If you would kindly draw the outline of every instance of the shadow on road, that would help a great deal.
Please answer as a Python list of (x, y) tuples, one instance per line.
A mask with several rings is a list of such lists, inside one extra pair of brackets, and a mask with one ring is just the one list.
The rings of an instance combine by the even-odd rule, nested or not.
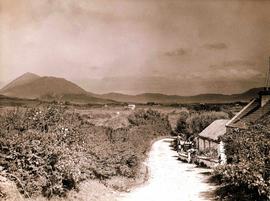
[(210, 190), (212, 191), (201, 192), (199, 196), (204, 199), (211, 201), (215, 201), (218, 199), (214, 197), (216, 197), (215, 194), (216, 196), (215, 191), (215, 190)]

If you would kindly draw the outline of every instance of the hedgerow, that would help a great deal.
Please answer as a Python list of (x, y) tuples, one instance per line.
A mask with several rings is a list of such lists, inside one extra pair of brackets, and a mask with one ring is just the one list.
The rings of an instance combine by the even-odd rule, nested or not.
[(215, 170), (215, 177), (219, 178), (221, 182), (225, 184), (227, 189), (229, 185), (231, 189), (238, 189), (238, 191), (244, 191), (247, 197), (247, 193), (253, 200), (270, 200), (270, 144), (269, 121), (269, 115), (265, 119), (269, 122), (259, 122), (255, 125), (251, 126), (248, 130), (233, 130), (221, 138), (225, 142), (226, 146), (225, 146), (228, 164), (220, 167)]
[(72, 189), (78, 189), (78, 184), (82, 181), (88, 179), (94, 179), (105, 180), (115, 176), (121, 176), (135, 178), (142, 159), (143, 160), (152, 140), (158, 136), (170, 134), (170, 127), (167, 118), (157, 112), (151, 110), (134, 112), (129, 118), (130, 126), (125, 128), (113, 129), (100, 126), (95, 126), (89, 122), (80, 115), (75, 113), (66, 113), (64, 106), (50, 105), (46, 107), (28, 109), (24, 110), (20, 109), (0, 116), (0, 165), (3, 169), (0, 174), (10, 178), (16, 182), (18, 187), (23, 194), (32, 197), (42, 194), (46, 197), (59, 196), (64, 196), (66, 192)]

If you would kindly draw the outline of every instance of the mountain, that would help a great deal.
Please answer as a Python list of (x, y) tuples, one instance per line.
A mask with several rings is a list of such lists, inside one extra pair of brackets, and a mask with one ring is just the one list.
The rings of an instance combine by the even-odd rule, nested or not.
[(113, 101), (105, 100), (92, 96), (86, 91), (77, 85), (63, 78), (51, 77), (46, 77), (48, 76), (41, 77), (37, 75), (30, 73), (26, 73), (13, 81), (0, 90), (0, 94), (11, 97), (46, 100), (50, 101), (53, 100), (58, 100), (60, 99), (64, 101), (69, 101), (75, 103), (108, 103)]
[(235, 94), (231, 96), (237, 97), (240, 97), (241, 99), (250, 100), (252, 98), (257, 97), (259, 92), (264, 90), (264, 88), (262, 87), (258, 88), (253, 88), (248, 90), (243, 93), (239, 94)]
[(83, 89), (74, 83), (67, 80), (63, 78), (51, 77), (44, 76), (44, 77), (39, 76), (32, 73), (26, 73), (19, 77), (10, 83), (0, 90), (0, 94), (11, 97), (31, 99), (38, 99), (47, 101), (58, 100), (68, 101), (74, 103), (84, 104), (89, 103), (99, 103), (101, 104), (117, 102), (144, 103), (152, 102), (159, 103), (223, 103), (241, 101), (248, 101), (253, 98), (257, 96), (258, 92), (262, 90), (262, 88), (257, 88), (251, 89), (243, 93), (230, 95), (216, 94), (203, 94), (191, 96), (168, 95), (157, 93), (146, 93), (135, 95), (129, 95), (118, 93), (96, 94), (88, 92)]
[(5, 85), (5, 83), (0, 81), (0, 88), (4, 87)]
[(240, 101), (248, 101), (257, 96), (259, 91), (263, 90), (263, 88), (255, 88), (247, 91), (243, 93), (230, 95), (216, 94), (203, 94), (192, 96), (165, 95), (158, 93), (146, 93), (135, 95), (127, 95), (119, 93), (110, 93), (98, 95), (94, 95), (95, 97), (107, 99), (114, 100), (118, 102), (144, 103), (150, 102), (161, 103), (224, 103)]
[(39, 79), (41, 77), (37, 75), (32, 73), (26, 72), (28, 73), (26, 73), (19, 77), (14, 80), (1, 89), (1, 91), (5, 91), (14, 87), (21, 85), (26, 84), (35, 80)]
[(27, 98), (33, 99), (36, 98), (49, 94), (53, 95), (72, 94), (82, 94), (87, 92), (85, 91), (73, 83), (70, 82), (62, 78), (48, 77), (41, 77), (30, 80), (26, 78), (21, 76), (21, 77), (13, 81), (1, 90), (1, 94), (12, 97)]

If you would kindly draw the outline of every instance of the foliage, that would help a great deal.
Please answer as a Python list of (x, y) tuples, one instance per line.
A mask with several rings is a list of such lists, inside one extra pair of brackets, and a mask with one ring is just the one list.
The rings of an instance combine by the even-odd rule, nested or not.
[(189, 112), (185, 110), (183, 110), (179, 113), (179, 117), (176, 124), (176, 132), (179, 133), (186, 133), (187, 131), (187, 127), (188, 127), (187, 123), (187, 119), (189, 116)]
[(128, 119), (131, 124), (136, 126), (141, 125), (145, 125), (149, 124), (153, 125), (154, 124), (158, 124), (162, 122), (164, 122), (168, 125), (165, 126), (169, 126), (169, 124), (168, 117), (163, 115), (157, 111), (151, 109), (145, 110), (142, 109), (137, 111), (136, 112), (128, 117)]
[(214, 121), (218, 119), (228, 119), (228, 114), (227, 114), (223, 112), (215, 112), (213, 111), (211, 112), (193, 113), (187, 120), (188, 127), (189, 131), (189, 133), (192, 133), (197, 134), (204, 130), (204, 129)]
[(218, 119), (228, 119), (228, 114), (224, 112), (218, 112), (212, 111), (208, 112), (204, 111), (205, 112), (189, 112), (191, 113), (183, 112), (181, 113), (177, 122), (177, 128), (176, 132), (182, 133), (186, 136), (183, 138), (189, 139), (190, 137), (194, 137), (194, 135), (198, 134), (202, 131), (214, 121)]
[(15, 131), (22, 132), (30, 129), (34, 129), (43, 132), (48, 132), (48, 128), (57, 125), (62, 119), (64, 112), (64, 107), (58, 107), (55, 105), (50, 105), (43, 108), (32, 108), (24, 110), (22, 109), (17, 108), (16, 110), (12, 111), (8, 111), (1, 120), (1, 131), (7, 131), (5, 132)]
[(199, 112), (200, 111), (221, 111), (222, 109), (222, 104), (194, 104), (189, 106), (190, 108), (191, 109)]
[[(270, 138), (269, 127), (269, 122), (264, 122), (262, 121), (246, 130), (233, 130), (229, 132), (223, 137), (223, 141), (225, 142), (226, 146), (225, 146), (228, 163), (226, 166), (219, 167), (215, 170), (215, 174), (219, 176), (221, 181), (230, 186), (234, 186), (247, 190), (252, 194), (256, 194), (260, 195), (261, 199), (265, 198), (265, 200), (270, 199)], [(265, 118), (269, 121), (269, 115)]]
[(199, 155), (203, 155), (207, 157), (214, 158), (218, 158), (218, 152), (217, 148), (212, 147), (210, 148), (206, 148), (205, 150), (199, 151), (198, 152)]
[(167, 117), (153, 110), (139, 111), (129, 117), (129, 119), (132, 123), (131, 127), (125, 128), (113, 129), (100, 126), (95, 126), (90, 123), (79, 114), (65, 112), (64, 106), (49, 105), (48, 107), (23, 110), (17, 110), (6, 114), (0, 117), (0, 165), (5, 170), (1, 173), (8, 175), (12, 175), (11, 179), (18, 178), (17, 183), (22, 193), (27, 193), (31, 196), (35, 196), (42, 193), (45, 197), (50, 197), (55, 195), (64, 196), (67, 191), (73, 189), (77, 189), (78, 183), (86, 179), (97, 179), (104, 180), (114, 176), (135, 177), (141, 162), (143, 160), (152, 140), (158, 136), (170, 134), (170, 128)]

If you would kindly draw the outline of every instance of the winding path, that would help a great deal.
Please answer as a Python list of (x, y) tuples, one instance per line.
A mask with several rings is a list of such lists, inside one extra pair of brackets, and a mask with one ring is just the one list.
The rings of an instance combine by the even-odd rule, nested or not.
[(164, 139), (158, 141), (154, 143), (152, 148), (149, 154), (149, 157), (146, 163), (150, 171), (149, 180), (143, 185), (136, 188), (130, 192), (121, 194), (118, 200), (121, 201), (207, 201), (211, 200), (212, 196), (210, 192), (216, 188), (207, 182), (208, 174), (210, 169), (198, 168), (192, 164), (183, 163), (177, 159), (177, 153), (170, 148), (170, 143), (171, 139)]

